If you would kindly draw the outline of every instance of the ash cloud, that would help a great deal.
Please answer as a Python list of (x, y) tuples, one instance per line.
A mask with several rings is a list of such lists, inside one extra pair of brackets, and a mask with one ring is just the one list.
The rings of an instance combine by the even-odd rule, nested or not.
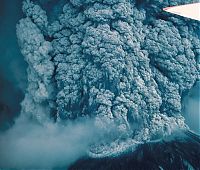
[[(22, 112), (44, 124), (51, 114), (56, 121), (73, 120), (86, 115), (95, 119), (95, 126), (103, 128), (112, 123), (116, 124), (116, 140), (108, 142), (95, 148), (91, 155), (98, 157), (107, 155), (107, 152), (116, 153), (127, 145), (132, 145), (135, 141), (144, 142), (170, 135), (177, 129), (187, 129), (182, 112), (182, 94), (191, 89), (199, 77), (199, 65), (198, 60), (200, 45), (198, 32), (200, 27), (197, 22), (185, 18), (175, 17), (163, 11), (162, 8), (167, 6), (181, 4), (181, 1), (147, 1), (139, 2), (123, 0), (104, 1), (94, 0), (81, 1), (77, 0), (71, 0), (66, 2), (58, 17), (53, 21), (49, 21), (49, 17), (46, 11), (34, 1), (25, 0), (22, 7), (25, 17), (20, 20), (16, 31), (21, 51), (28, 65), (28, 87), (22, 105)], [(132, 142), (123, 142), (125, 138)]]
[[(60, 0), (58, 8), (54, 7), (55, 17), (47, 15), (51, 12), (43, 9), (53, 9), (51, 7), (43, 8), (29, 0), (23, 2), (23, 11), (25, 16), (17, 25), (17, 35), (20, 48), (25, 60), (28, 64), (27, 74), (28, 80), (28, 85), (22, 105), (21, 116), (13, 128), (1, 134), (0, 141), (0, 159), (0, 167), (11, 168), (49, 168), (66, 166), (86, 153), (90, 149), (89, 145), (94, 142), (96, 146), (88, 155), (95, 157), (103, 157), (112, 153), (116, 154), (138, 142), (145, 142), (171, 134), (174, 130), (187, 128), (181, 110), (182, 93), (190, 89), (198, 78), (199, 69), (198, 65), (199, 47), (198, 23), (184, 18), (172, 16), (163, 12), (162, 8), (171, 5), (181, 4), (181, 1), (137, 1), (117, 0), (109, 1), (89, 0), (85, 1), (77, 0), (64, 1)], [(98, 132), (111, 129), (109, 134), (105, 135), (105, 141), (100, 142)], [(90, 117), (94, 120), (94, 124), (89, 121), (74, 121), (80, 117)], [(49, 118), (52, 114), (56, 123), (49, 123)], [(38, 4), (44, 4), (50, 1), (42, 1)], [(110, 124), (115, 124), (114, 128), (109, 128)], [(70, 123), (63, 126), (64, 121)]]

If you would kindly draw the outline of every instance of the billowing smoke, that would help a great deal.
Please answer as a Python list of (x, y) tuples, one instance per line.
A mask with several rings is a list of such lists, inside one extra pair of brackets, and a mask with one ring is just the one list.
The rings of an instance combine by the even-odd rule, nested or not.
[(17, 35), (21, 51), (28, 65), (28, 87), (22, 105), (22, 112), (44, 124), (51, 114), (56, 122), (76, 119), (83, 116), (94, 117), (96, 127), (103, 128), (112, 123), (116, 124), (116, 138), (95, 148), (91, 154), (95, 157), (105, 156), (111, 153), (116, 153), (127, 145), (131, 146), (136, 142), (142, 142), (160, 138), (172, 134), (175, 129), (187, 129), (182, 112), (182, 94), (191, 89), (199, 77), (198, 59), (200, 46), (199, 37), (199, 25), (196, 21), (172, 16), (161, 9), (167, 6), (174, 5), (182, 2), (160, 1), (134, 1), (120, 0), (108, 1), (90, 0), (86, 1), (74, 0), (67, 1), (57, 17), (50, 22), (46, 11), (35, 1), (25, 0), (22, 8), (26, 17), (21, 19), (17, 27)]

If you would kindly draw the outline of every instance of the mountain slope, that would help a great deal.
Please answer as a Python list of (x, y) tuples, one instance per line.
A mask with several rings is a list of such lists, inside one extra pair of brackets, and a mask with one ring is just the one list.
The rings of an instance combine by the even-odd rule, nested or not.
[(178, 136), (173, 137), (173, 139), (168, 141), (164, 140), (157, 142), (147, 143), (139, 146), (136, 151), (125, 154), (118, 157), (110, 157), (98, 159), (89, 158), (85, 158), (81, 159), (72, 165), (69, 170), (124, 170), (191, 170), (189, 169), (200, 170), (200, 137), (188, 131), (186, 131), (182, 137)]

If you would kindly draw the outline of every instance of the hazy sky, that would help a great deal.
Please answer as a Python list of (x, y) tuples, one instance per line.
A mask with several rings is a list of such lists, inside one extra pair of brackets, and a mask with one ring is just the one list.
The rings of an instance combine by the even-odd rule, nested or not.
[(21, 5), (21, 0), (1, 0), (0, 3), (0, 52), (1, 50), (0, 57), (0, 129), (3, 126), (7, 126), (7, 120), (17, 114), (20, 110), (20, 106), (19, 104), (23, 98), (22, 90), (25, 90), (26, 84), (26, 64), (23, 59), (23, 57), (20, 52), (18, 46), (16, 36), (16, 24), (22, 16)]

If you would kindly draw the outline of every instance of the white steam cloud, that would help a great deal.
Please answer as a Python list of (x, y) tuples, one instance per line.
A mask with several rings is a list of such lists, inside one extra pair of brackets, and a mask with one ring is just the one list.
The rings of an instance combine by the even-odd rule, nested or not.
[(200, 83), (198, 80), (195, 85), (190, 91), (188, 95), (184, 98), (183, 103), (183, 110), (186, 121), (186, 122), (190, 128), (190, 129), (199, 134), (200, 134), (200, 90), (199, 92), (200, 87)]
[(66, 126), (50, 123), (44, 126), (43, 126), (25, 121), (17, 121), (15, 126), (11, 129), (4, 133), (0, 135), (0, 168), (15, 168), (19, 169), (24, 168), (28, 169), (32, 168), (39, 169), (43, 168), (47, 169), (63, 167), (66, 167), (74, 161), (82, 156), (86, 154), (87, 149), (91, 142), (98, 138), (95, 132), (92, 121), (82, 120), (75, 123), (70, 123)]

